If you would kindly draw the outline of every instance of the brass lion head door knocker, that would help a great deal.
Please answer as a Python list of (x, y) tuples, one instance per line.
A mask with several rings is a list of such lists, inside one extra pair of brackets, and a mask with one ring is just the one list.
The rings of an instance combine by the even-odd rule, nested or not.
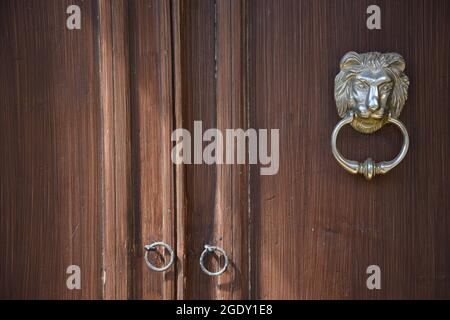
[[(333, 154), (340, 165), (349, 172), (353, 174), (362, 173), (368, 181), (378, 174), (384, 174), (388, 172), (400, 163), (407, 153), (409, 142), (408, 132), (403, 124), (398, 118), (407, 99), (407, 92), (409, 84), (409, 78), (404, 74), (405, 62), (402, 56), (396, 53), (384, 53), (372, 52), (360, 54), (353, 52), (348, 52), (342, 58), (340, 64), (340, 71), (335, 79), (335, 88), (334, 92), (338, 114), (342, 119), (333, 130), (331, 142)], [(399, 154), (393, 160), (376, 162), (369, 158), (362, 163), (344, 158), (337, 149), (336, 142), (339, 131), (344, 126), (348, 124), (361, 133), (370, 134), (378, 130), (387, 123), (391, 123), (397, 126), (403, 134), (404, 141)]]

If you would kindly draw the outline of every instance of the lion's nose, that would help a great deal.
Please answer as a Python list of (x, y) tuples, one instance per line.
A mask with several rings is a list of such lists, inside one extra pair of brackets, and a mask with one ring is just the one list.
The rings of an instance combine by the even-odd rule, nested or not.
[(371, 86), (368, 98), (368, 104), (367, 102), (368, 107), (371, 111), (375, 111), (379, 108), (379, 104), (378, 89), (376, 86)]

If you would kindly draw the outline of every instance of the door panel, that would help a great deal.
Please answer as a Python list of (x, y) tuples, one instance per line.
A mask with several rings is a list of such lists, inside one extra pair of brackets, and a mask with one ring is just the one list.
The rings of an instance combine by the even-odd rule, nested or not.
[(131, 266), (132, 270), (131, 289), (131, 297), (135, 299), (175, 299), (176, 267), (163, 274), (152, 272), (144, 262), (144, 245), (159, 241), (163, 241), (174, 248), (175, 224), (173, 178), (173, 167), (170, 159), (171, 143), (170, 136), (173, 124), (171, 30), (169, 1), (144, 1), (130, 1), (128, 11), (130, 22), (130, 48), (131, 90), (130, 96), (131, 110), (131, 130), (133, 214), (130, 222), (132, 249)]
[[(251, 172), (251, 213), (254, 223), (251, 261), (255, 268), (252, 277), (253, 298), (449, 298), (449, 286), (450, 254), (448, 250), (450, 199), (448, 195), (450, 177), (445, 169), (449, 155), (449, 28), (449, 4), (445, 1), (377, 1), (382, 9), (383, 29), (374, 31), (365, 28), (367, 1), (253, 1), (249, 12), (250, 28), (249, 44), (250, 76), (250, 126), (258, 128), (280, 128), (280, 172), (274, 177), (260, 177), (255, 166)], [(410, 150), (402, 163), (389, 174), (367, 182), (342, 170), (332, 156), (330, 148), (330, 133), (338, 121), (333, 94), (334, 77), (338, 72), (338, 63), (344, 53), (351, 50), (359, 52), (397, 52), (403, 55), (407, 64), (406, 72), (411, 82), (408, 100), (401, 117), (408, 129), (411, 140)], [(373, 136), (363, 136), (350, 129), (344, 132), (340, 138), (341, 151), (353, 159), (364, 159), (369, 155), (377, 159), (391, 159), (400, 147), (400, 137), (391, 127)], [(373, 264), (380, 266), (382, 273), (382, 290), (366, 290), (366, 267)]]
[[(66, 9), (69, 5), (68, 1), (1, 1), (0, 6), (0, 128), (0, 289), (0, 298), (89, 299), (101, 297), (101, 224), (100, 125), (100, 111), (97, 67), (96, 27), (94, 17), (98, 9), (93, 2), (83, 3), (83, 32), (71, 33), (66, 29)], [(81, 270), (82, 290), (68, 290), (66, 286), (66, 269), (71, 265), (78, 265)]]
[[(184, 194), (177, 193), (177, 198), (184, 199), (186, 220), (182, 227), (182, 236), (178, 238), (179, 245), (184, 248), (182, 275), (186, 281), (178, 289), (178, 297), (189, 299), (240, 299), (248, 297), (248, 276), (246, 268), (248, 259), (247, 242), (247, 227), (248, 215), (247, 194), (248, 166), (244, 164), (231, 166), (219, 165), (194, 164), (184, 166), (184, 176), (176, 182), (183, 185)], [(216, 2), (199, 0), (180, 3), (180, 34), (181, 120), (178, 125), (189, 130), (193, 137), (194, 129), (194, 121), (202, 121), (203, 131), (212, 128), (218, 128), (224, 132), (228, 128), (246, 128), (245, 35), (245, 7), (243, 1), (222, 1)], [(210, 277), (201, 271), (199, 264), (199, 257), (206, 244), (224, 247), (231, 262), (230, 267), (224, 275), (219, 277)], [(212, 270), (221, 268), (217, 265), (223, 263), (222, 257), (218, 261), (210, 260)]]

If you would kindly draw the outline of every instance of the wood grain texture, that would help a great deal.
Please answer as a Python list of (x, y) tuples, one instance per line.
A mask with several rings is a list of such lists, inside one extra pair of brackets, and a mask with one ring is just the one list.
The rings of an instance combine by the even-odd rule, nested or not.
[(99, 45), (99, 71), (100, 97), (102, 120), (102, 170), (103, 242), (102, 266), (103, 270), (103, 299), (125, 299), (129, 297), (132, 285), (130, 263), (130, 226), (129, 219), (131, 215), (131, 149), (130, 144), (131, 131), (130, 124), (129, 81), (128, 32), (128, 2), (123, 0), (116, 1), (106, 0), (99, 1), (98, 29)]
[[(248, 228), (248, 164), (234, 164), (232, 165), (217, 165), (217, 171), (215, 213), (216, 222), (213, 230), (217, 238), (222, 239), (218, 244), (224, 248), (231, 262), (227, 272), (218, 278), (217, 299), (244, 299), (249, 297), (248, 270), (248, 261), (249, 253), (247, 244)], [(241, 1), (232, 1), (226, 0), (216, 2), (216, 70), (217, 86), (216, 91), (217, 127), (223, 134), (228, 129), (247, 129), (247, 123), (246, 60), (246, 18), (245, 3)], [(227, 140), (223, 146), (230, 148)]]
[[(450, 209), (448, 159), (450, 155), (450, 38), (450, 3), (443, 0), (424, 1), (290, 0), (173, 0), (11, 1), (0, 1), (0, 227), (0, 298), (117, 299), (315, 299), (450, 298)], [(410, 84), (409, 98), (400, 118), (408, 128), (411, 144), (405, 160), (388, 175), (374, 178), (370, 183), (341, 169), (330, 152), (330, 134), (338, 119), (333, 96), (333, 82), (341, 56), (348, 51), (396, 51), (405, 57)], [(186, 128), (193, 134), (195, 120), (201, 120), (204, 128), (280, 129), (280, 170), (276, 176), (260, 176), (260, 167), (253, 165), (173, 165), (170, 158), (173, 144), (169, 136), (174, 128)], [(341, 152), (353, 159), (391, 159), (399, 150), (402, 136), (391, 126), (371, 136), (360, 135), (350, 128), (343, 129), (338, 142)], [(143, 245), (163, 240), (176, 250), (177, 262), (167, 273), (154, 273), (145, 265)], [(210, 278), (202, 272), (197, 261), (205, 244), (219, 245), (227, 251), (231, 264), (224, 276)], [(82, 291), (67, 291), (65, 269), (73, 263), (82, 269)], [(366, 7), (377, 3), (382, 9), (382, 30), (366, 29)], [(82, 10), (82, 30), (66, 30), (67, 5), (78, 4)], [(380, 265), (382, 273), (382, 290), (366, 290), (367, 265)]]
[[(247, 165), (218, 165), (196, 164), (184, 166), (182, 175), (177, 178), (177, 194), (182, 212), (177, 212), (177, 218), (184, 219), (177, 230), (179, 246), (183, 251), (183, 271), (178, 289), (178, 297), (190, 299), (227, 299), (248, 297), (247, 256)], [(202, 121), (203, 131), (212, 128), (217, 128), (225, 134), (225, 129), (246, 128), (245, 104), (245, 61), (245, 17), (243, 1), (192, 1), (178, 3), (180, 31), (179, 49), (175, 51), (180, 54), (180, 68), (181, 86), (181, 112), (177, 113), (177, 126), (187, 128), (194, 135), (194, 121)], [(209, 277), (201, 271), (198, 260), (205, 244), (216, 245), (224, 248), (231, 262), (229, 269), (222, 277)], [(218, 269), (223, 260), (219, 257), (218, 261), (211, 259), (209, 268)], [(179, 185), (183, 186), (178, 190)]]
[[(194, 1), (180, 1), (180, 57), (181, 79), (176, 80), (181, 82), (182, 115), (182, 127), (194, 133), (194, 121), (202, 120), (204, 130), (216, 127), (216, 109), (215, 90), (216, 86), (215, 73), (215, 3), (211, 1), (194, 0)], [(190, 299), (215, 298), (215, 291), (216, 279), (211, 278), (202, 273), (199, 266), (198, 259), (205, 243), (216, 244), (221, 240), (213, 236), (215, 197), (216, 173), (216, 166), (202, 165), (185, 165), (185, 196), (186, 200), (185, 239), (181, 240), (185, 243), (184, 262), (184, 275), (187, 280), (184, 290), (184, 297)], [(177, 193), (177, 197), (182, 196)]]
[[(175, 297), (175, 267), (171, 273), (159, 274), (149, 271), (143, 260), (143, 245), (149, 242), (162, 240), (175, 247), (175, 222), (173, 182), (173, 168), (170, 158), (172, 123), (172, 68), (170, 3), (166, 1), (124, 1), (99, 0), (69, 3), (81, 6), (82, 30), (67, 31), (66, 24), (68, 2), (50, 1), (40, 7), (37, 1), (2, 2), (2, 70), (1, 94), (6, 98), (2, 102), (2, 147), (1, 218), (2, 225), (1, 298), (44, 298), (169, 299)], [(67, 291), (65, 268), (72, 264), (80, 265), (82, 272), (82, 291)]]
[[(129, 32), (128, 1), (122, 0), (111, 0), (112, 14), (112, 36), (114, 84), (114, 143), (115, 183), (116, 187), (115, 198), (115, 240), (111, 246), (116, 251), (114, 260), (115, 268), (113, 272), (115, 277), (114, 294), (114, 299), (125, 299), (131, 296), (133, 283), (130, 275), (131, 231), (130, 217), (132, 213), (131, 182), (131, 129), (130, 85), (129, 48)], [(111, 240), (105, 239), (104, 244), (105, 249)], [(112, 299), (113, 286), (110, 286)], [(105, 291), (104, 298), (109, 298)]]
[[(32, 299), (92, 299), (101, 297), (101, 267), (100, 142), (100, 116), (97, 65), (96, 8), (95, 3), (87, 1), (0, 1), (0, 12), (0, 138), (0, 298)], [(71, 4), (78, 4), (82, 9), (82, 32), (70, 31), (66, 28), (66, 9)], [(70, 265), (78, 265), (81, 269), (81, 290), (68, 290), (66, 286), (66, 268)]]
[[(175, 173), (175, 192), (174, 196), (175, 200), (176, 220), (176, 249), (177, 255), (176, 268), (177, 272), (176, 289), (176, 299), (180, 300), (185, 299), (187, 283), (186, 261), (187, 247), (186, 229), (187, 211), (185, 175), (185, 166), (181, 165), (177, 165), (174, 169)], [(176, 79), (181, 79), (181, 54), (180, 50), (181, 46), (181, 2), (178, 0), (171, 0), (172, 43), (173, 65), (173, 111), (175, 128), (183, 128), (183, 122), (182, 86), (180, 81)]]
[[(447, 1), (288, 1), (250, 1), (249, 19), (250, 93), (250, 125), (257, 128), (280, 128), (280, 170), (277, 176), (260, 177), (256, 167), (251, 170), (251, 215), (254, 222), (252, 238), (252, 297), (265, 299), (374, 298), (450, 298), (450, 254), (448, 247), (450, 236), (450, 209), (448, 160), (450, 143), (449, 122), (450, 117), (449, 56), (450, 7)], [(333, 80), (338, 71), (338, 63), (343, 54), (351, 49), (358, 52), (379, 51), (393, 51), (404, 55), (407, 65), (406, 72), (411, 81), (408, 101), (400, 118), (408, 128), (411, 141), (409, 152), (401, 164), (386, 176), (378, 177), (369, 183), (360, 177), (349, 175), (338, 166), (330, 151), (330, 134), (338, 119), (333, 98)], [(376, 159), (387, 159), (398, 153), (401, 136), (390, 127), (372, 136), (363, 136), (350, 129), (342, 132), (339, 142), (342, 152), (352, 158), (361, 160), (370, 155)], [(369, 31), (366, 27), (366, 9), (369, 4), (378, 4), (382, 9), (382, 30)], [(382, 290), (366, 290), (366, 267), (373, 264), (380, 265), (382, 272)]]
[(132, 144), (133, 213), (131, 224), (133, 232), (132, 241), (133, 245), (132, 272), (133, 284), (131, 297), (135, 299), (175, 299), (176, 277), (176, 267), (164, 273), (152, 272), (144, 263), (144, 245), (157, 241), (163, 241), (175, 248), (174, 176), (173, 167), (170, 156), (172, 144), (170, 136), (173, 128), (172, 73), (171, 36), (170, 1), (158, 1), (143, 0), (129, 2), (131, 91)]

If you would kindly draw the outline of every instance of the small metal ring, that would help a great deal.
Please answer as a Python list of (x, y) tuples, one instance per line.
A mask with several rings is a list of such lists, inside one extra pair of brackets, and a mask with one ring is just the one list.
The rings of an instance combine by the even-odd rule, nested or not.
[[(154, 242), (153, 244), (143, 246), (146, 252), (145, 253), (145, 261), (148, 267), (153, 270), (157, 272), (161, 272), (165, 271), (170, 268), (174, 261), (175, 257), (175, 255), (173, 249), (167, 244), (163, 242)], [(154, 251), (159, 246), (164, 247), (170, 254), (170, 260), (168, 264), (164, 266), (159, 268), (150, 263), (148, 259), (148, 252), (150, 251)]]
[(367, 180), (371, 180), (376, 174), (385, 174), (399, 164), (405, 156), (409, 147), (409, 138), (407, 130), (403, 123), (396, 119), (389, 116), (386, 121), (386, 123), (391, 123), (401, 130), (404, 139), (403, 144), (399, 153), (394, 159), (389, 161), (375, 162), (369, 157), (365, 162), (361, 163), (357, 161), (347, 159), (337, 150), (336, 142), (338, 134), (341, 128), (347, 124), (350, 124), (353, 120), (354, 115), (351, 111), (347, 116), (340, 121), (335, 127), (332, 134), (331, 141), (332, 152), (337, 161), (344, 169), (353, 174), (363, 174)]
[[(226, 271), (227, 268), (229, 263), (227, 255), (224, 249), (220, 247), (208, 245), (205, 245), (204, 248), (205, 248), (201, 254), (199, 261), (200, 265), (201, 268), (203, 272), (210, 276), (218, 276), (222, 274)], [(224, 262), (224, 266), (219, 271), (215, 272), (210, 272), (204, 265), (204, 259), (207, 254), (215, 251), (219, 251), (218, 252), (222, 253), (223, 256), (225, 261)]]

